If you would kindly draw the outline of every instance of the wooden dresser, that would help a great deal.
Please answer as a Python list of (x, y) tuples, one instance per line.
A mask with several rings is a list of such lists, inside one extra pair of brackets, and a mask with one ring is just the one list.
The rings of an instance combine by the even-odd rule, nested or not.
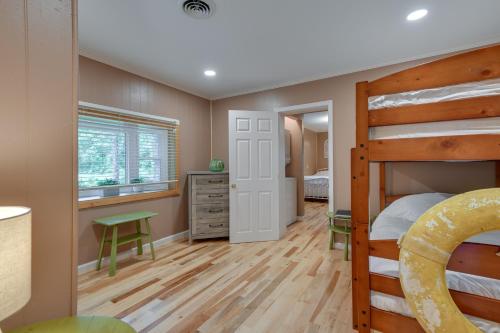
[(189, 240), (191, 244), (193, 239), (203, 239), (221, 237), (229, 237), (229, 176), (227, 172), (214, 173), (209, 171), (192, 171), (188, 173), (189, 201)]

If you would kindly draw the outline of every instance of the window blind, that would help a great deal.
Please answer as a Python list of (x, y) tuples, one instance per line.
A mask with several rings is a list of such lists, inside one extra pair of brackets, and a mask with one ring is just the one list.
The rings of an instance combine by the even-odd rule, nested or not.
[(177, 166), (178, 122), (162, 122), (145, 118), (125, 116), (104, 112), (85, 110), (80, 110), (79, 114), (78, 135), (78, 177), (80, 193), (80, 198), (127, 194), (142, 192), (176, 189), (178, 180)]

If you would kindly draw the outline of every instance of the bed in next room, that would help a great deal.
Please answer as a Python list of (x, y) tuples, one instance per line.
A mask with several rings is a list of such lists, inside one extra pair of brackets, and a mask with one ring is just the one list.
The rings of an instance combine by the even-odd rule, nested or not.
[(321, 170), (312, 175), (308, 176), (304, 176), (304, 197), (307, 199), (323, 199), (328, 200), (328, 195), (329, 181), (328, 170)]

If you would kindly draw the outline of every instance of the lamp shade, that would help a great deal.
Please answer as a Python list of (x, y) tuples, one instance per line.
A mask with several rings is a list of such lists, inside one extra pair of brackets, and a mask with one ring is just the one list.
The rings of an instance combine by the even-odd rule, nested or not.
[(27, 303), (31, 296), (31, 209), (24, 207), (10, 207), (0, 206), (0, 321), (11, 315), (23, 307)]

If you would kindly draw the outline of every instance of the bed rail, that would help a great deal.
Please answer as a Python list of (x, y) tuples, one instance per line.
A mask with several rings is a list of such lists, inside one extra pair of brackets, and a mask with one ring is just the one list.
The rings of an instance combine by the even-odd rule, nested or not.
[(378, 109), (369, 111), (368, 123), (369, 127), (397, 125), (422, 123), (457, 120), (487, 118), (500, 116), (500, 96), (487, 96), (485, 97), (479, 97), (457, 100), (434, 103), (395, 107)]
[[(453, 253), (448, 264), (447, 269), (449, 270), (487, 277), (500, 280), (500, 272), (497, 267), (500, 267), (500, 256), (496, 255), (500, 252), (500, 246), (465, 242), (458, 246)], [(394, 260), (399, 260), (399, 248), (396, 240), (371, 240), (369, 243), (369, 255), (371, 256)]]
[(499, 158), (500, 152), (500, 134), (483, 134), (479, 135), (444, 136), (434, 137), (403, 139), (369, 140), (369, 161), (440, 161), (453, 160), (457, 161), (488, 160), (495, 160)]
[(375, 96), (441, 87), (458, 84), (500, 78), (500, 45), (494, 46), (456, 55), (411, 68), (376, 80), (369, 83), (367, 92), (369, 96)]

